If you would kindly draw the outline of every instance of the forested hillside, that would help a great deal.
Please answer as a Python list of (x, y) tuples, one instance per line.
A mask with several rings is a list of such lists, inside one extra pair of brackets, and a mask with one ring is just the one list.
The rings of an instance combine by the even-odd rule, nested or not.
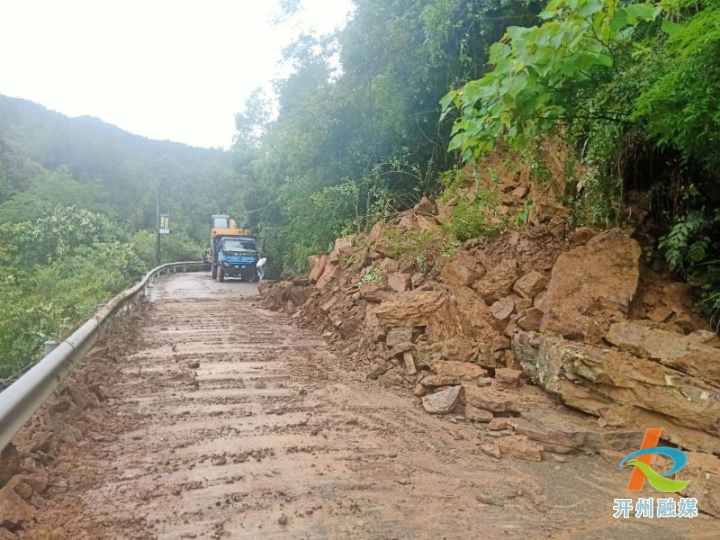
[(0, 211), (0, 221), (17, 221), (36, 214), (46, 203), (73, 204), (91, 210), (101, 211), (130, 230), (152, 228), (155, 220), (155, 185), (160, 181), (164, 211), (172, 214), (174, 227), (197, 240), (205, 241), (205, 235), (198, 225), (207, 223), (209, 214), (218, 212), (218, 207), (227, 196), (222, 191), (223, 182), (230, 181), (231, 172), (229, 155), (221, 150), (194, 148), (180, 143), (150, 140), (127, 132), (93, 117), (69, 118), (28, 101), (0, 96), (0, 171)]
[(0, 379), (16, 373), (38, 355), (44, 340), (63, 338), (96, 310), (97, 305), (131, 284), (156, 263), (154, 230), (158, 181), (162, 198), (162, 211), (171, 214), (172, 232), (164, 238), (163, 261), (199, 260), (209, 235), (209, 214), (226, 211), (233, 176), (230, 156), (221, 150), (199, 149), (177, 143), (149, 140), (123, 131), (92, 117), (69, 118), (28, 101), (0, 96), (0, 352)]
[[(452, 171), (467, 164), (492, 177), (482, 161), (496, 150), (507, 152), (530, 165), (533, 183), (546, 181), (548, 168), (539, 149), (550, 140), (568, 149), (564, 182), (568, 189), (558, 200), (569, 211), (571, 225), (638, 225), (648, 259), (657, 269), (674, 272), (696, 285), (703, 299), (699, 308), (709, 317), (720, 308), (720, 168), (717, 149), (720, 127), (720, 7), (718, 0), (669, 0), (640, 2), (628, 0), (552, 0), (548, 2), (493, 0), (357, 0), (355, 14), (344, 30), (333, 36), (305, 36), (285, 52), (294, 72), (276, 83), (280, 115), (272, 121), (271, 108), (259, 90), (237, 118), (238, 136), (236, 146), (242, 212), (248, 224), (258, 229), (277, 271), (304, 269), (307, 255), (327, 251), (334, 237), (369, 228), (375, 221), (408, 207), (423, 194), (455, 194), (460, 176)], [(478, 196), (457, 206), (451, 219), (461, 240), (499, 232), (484, 226), (481, 209), (493, 198)]]

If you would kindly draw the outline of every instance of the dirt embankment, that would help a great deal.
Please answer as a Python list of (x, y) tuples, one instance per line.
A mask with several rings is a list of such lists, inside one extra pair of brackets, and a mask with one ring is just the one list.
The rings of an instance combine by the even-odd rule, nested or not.
[[(482, 451), (496, 458), (511, 456), (528, 460), (543, 460), (543, 452), (597, 452), (616, 460), (637, 447), (646, 427), (662, 427), (664, 440), (687, 451), (691, 459), (683, 474), (693, 478), (687, 494), (702, 499), (705, 511), (720, 517), (720, 339), (693, 313), (691, 288), (648, 269), (634, 227), (606, 229), (568, 228), (566, 211), (557, 201), (564, 187), (553, 180), (532, 184), (527, 169), (507, 170), (496, 164), (501, 174), (493, 179), (494, 201), (486, 221), (514, 223), (525, 209), (524, 226), (510, 226), (501, 235), (453, 247), (443, 230), (451, 223), (453, 207), (481, 193), (469, 176), (460, 196), (438, 204), (425, 199), (412, 209), (358, 237), (338, 239), (331, 255), (312, 257), (310, 275), (290, 281), (260, 284), (265, 305), (286, 312), (301, 324), (321, 329), (339, 348), (345, 369), (364, 372), (368, 378), (410, 394), (429, 414), (459, 413), (478, 426)], [(570, 409), (582, 411), (586, 416), (571, 414)]]

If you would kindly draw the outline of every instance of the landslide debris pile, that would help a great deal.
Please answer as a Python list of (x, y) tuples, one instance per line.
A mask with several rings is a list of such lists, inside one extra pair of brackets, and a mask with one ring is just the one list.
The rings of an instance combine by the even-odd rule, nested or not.
[[(497, 459), (505, 455), (531, 460), (576, 451), (599, 452), (616, 464), (625, 453), (638, 448), (646, 427), (662, 427), (664, 439), (693, 455), (682, 479), (694, 478), (687, 490), (703, 500), (706, 511), (720, 516), (720, 339), (693, 313), (691, 288), (655, 273), (644, 265), (643, 252), (631, 229), (568, 229), (566, 213), (545, 184), (542, 193), (529, 185), (526, 174), (503, 175), (496, 185), (500, 200), (487, 221), (517, 214), (530, 196), (534, 202), (527, 224), (478, 241), (454, 244), (445, 232), (458, 197), (436, 204), (427, 199), (388, 222), (376, 224), (369, 233), (337, 240), (331, 254), (310, 257), (311, 274), (290, 281), (260, 283), (264, 305), (285, 312), (302, 324), (319, 329), (339, 347), (347, 369), (366, 373), (367, 378), (388, 386), (411, 389), (426, 413), (451, 415), (478, 424), (480, 449)], [(467, 187), (462, 196), (471, 198), (477, 190)]]

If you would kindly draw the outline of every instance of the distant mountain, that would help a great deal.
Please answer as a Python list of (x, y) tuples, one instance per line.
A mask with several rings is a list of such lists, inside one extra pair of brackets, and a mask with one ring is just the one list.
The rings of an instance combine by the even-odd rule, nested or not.
[[(22, 193), (39, 187), (48, 177), (47, 172), (65, 167), (74, 180), (98, 190), (99, 203), (111, 206), (120, 220), (132, 228), (150, 227), (154, 222), (155, 183), (161, 181), (166, 206), (178, 213), (176, 221), (189, 229), (195, 228), (197, 220), (206, 221), (206, 214), (222, 211), (222, 194), (217, 186), (227, 183), (232, 176), (231, 156), (222, 150), (198, 148), (175, 142), (154, 140), (130, 133), (96, 118), (87, 116), (71, 118), (27, 100), (0, 95), (0, 203), (5, 203)], [(0, 220), (3, 214), (0, 204)]]

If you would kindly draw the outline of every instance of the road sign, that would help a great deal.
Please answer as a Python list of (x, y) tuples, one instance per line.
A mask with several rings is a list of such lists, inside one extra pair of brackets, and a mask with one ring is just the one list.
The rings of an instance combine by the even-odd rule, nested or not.
[(169, 234), (170, 230), (170, 220), (169, 222), (170, 214), (160, 214), (159, 233), (162, 234)]

